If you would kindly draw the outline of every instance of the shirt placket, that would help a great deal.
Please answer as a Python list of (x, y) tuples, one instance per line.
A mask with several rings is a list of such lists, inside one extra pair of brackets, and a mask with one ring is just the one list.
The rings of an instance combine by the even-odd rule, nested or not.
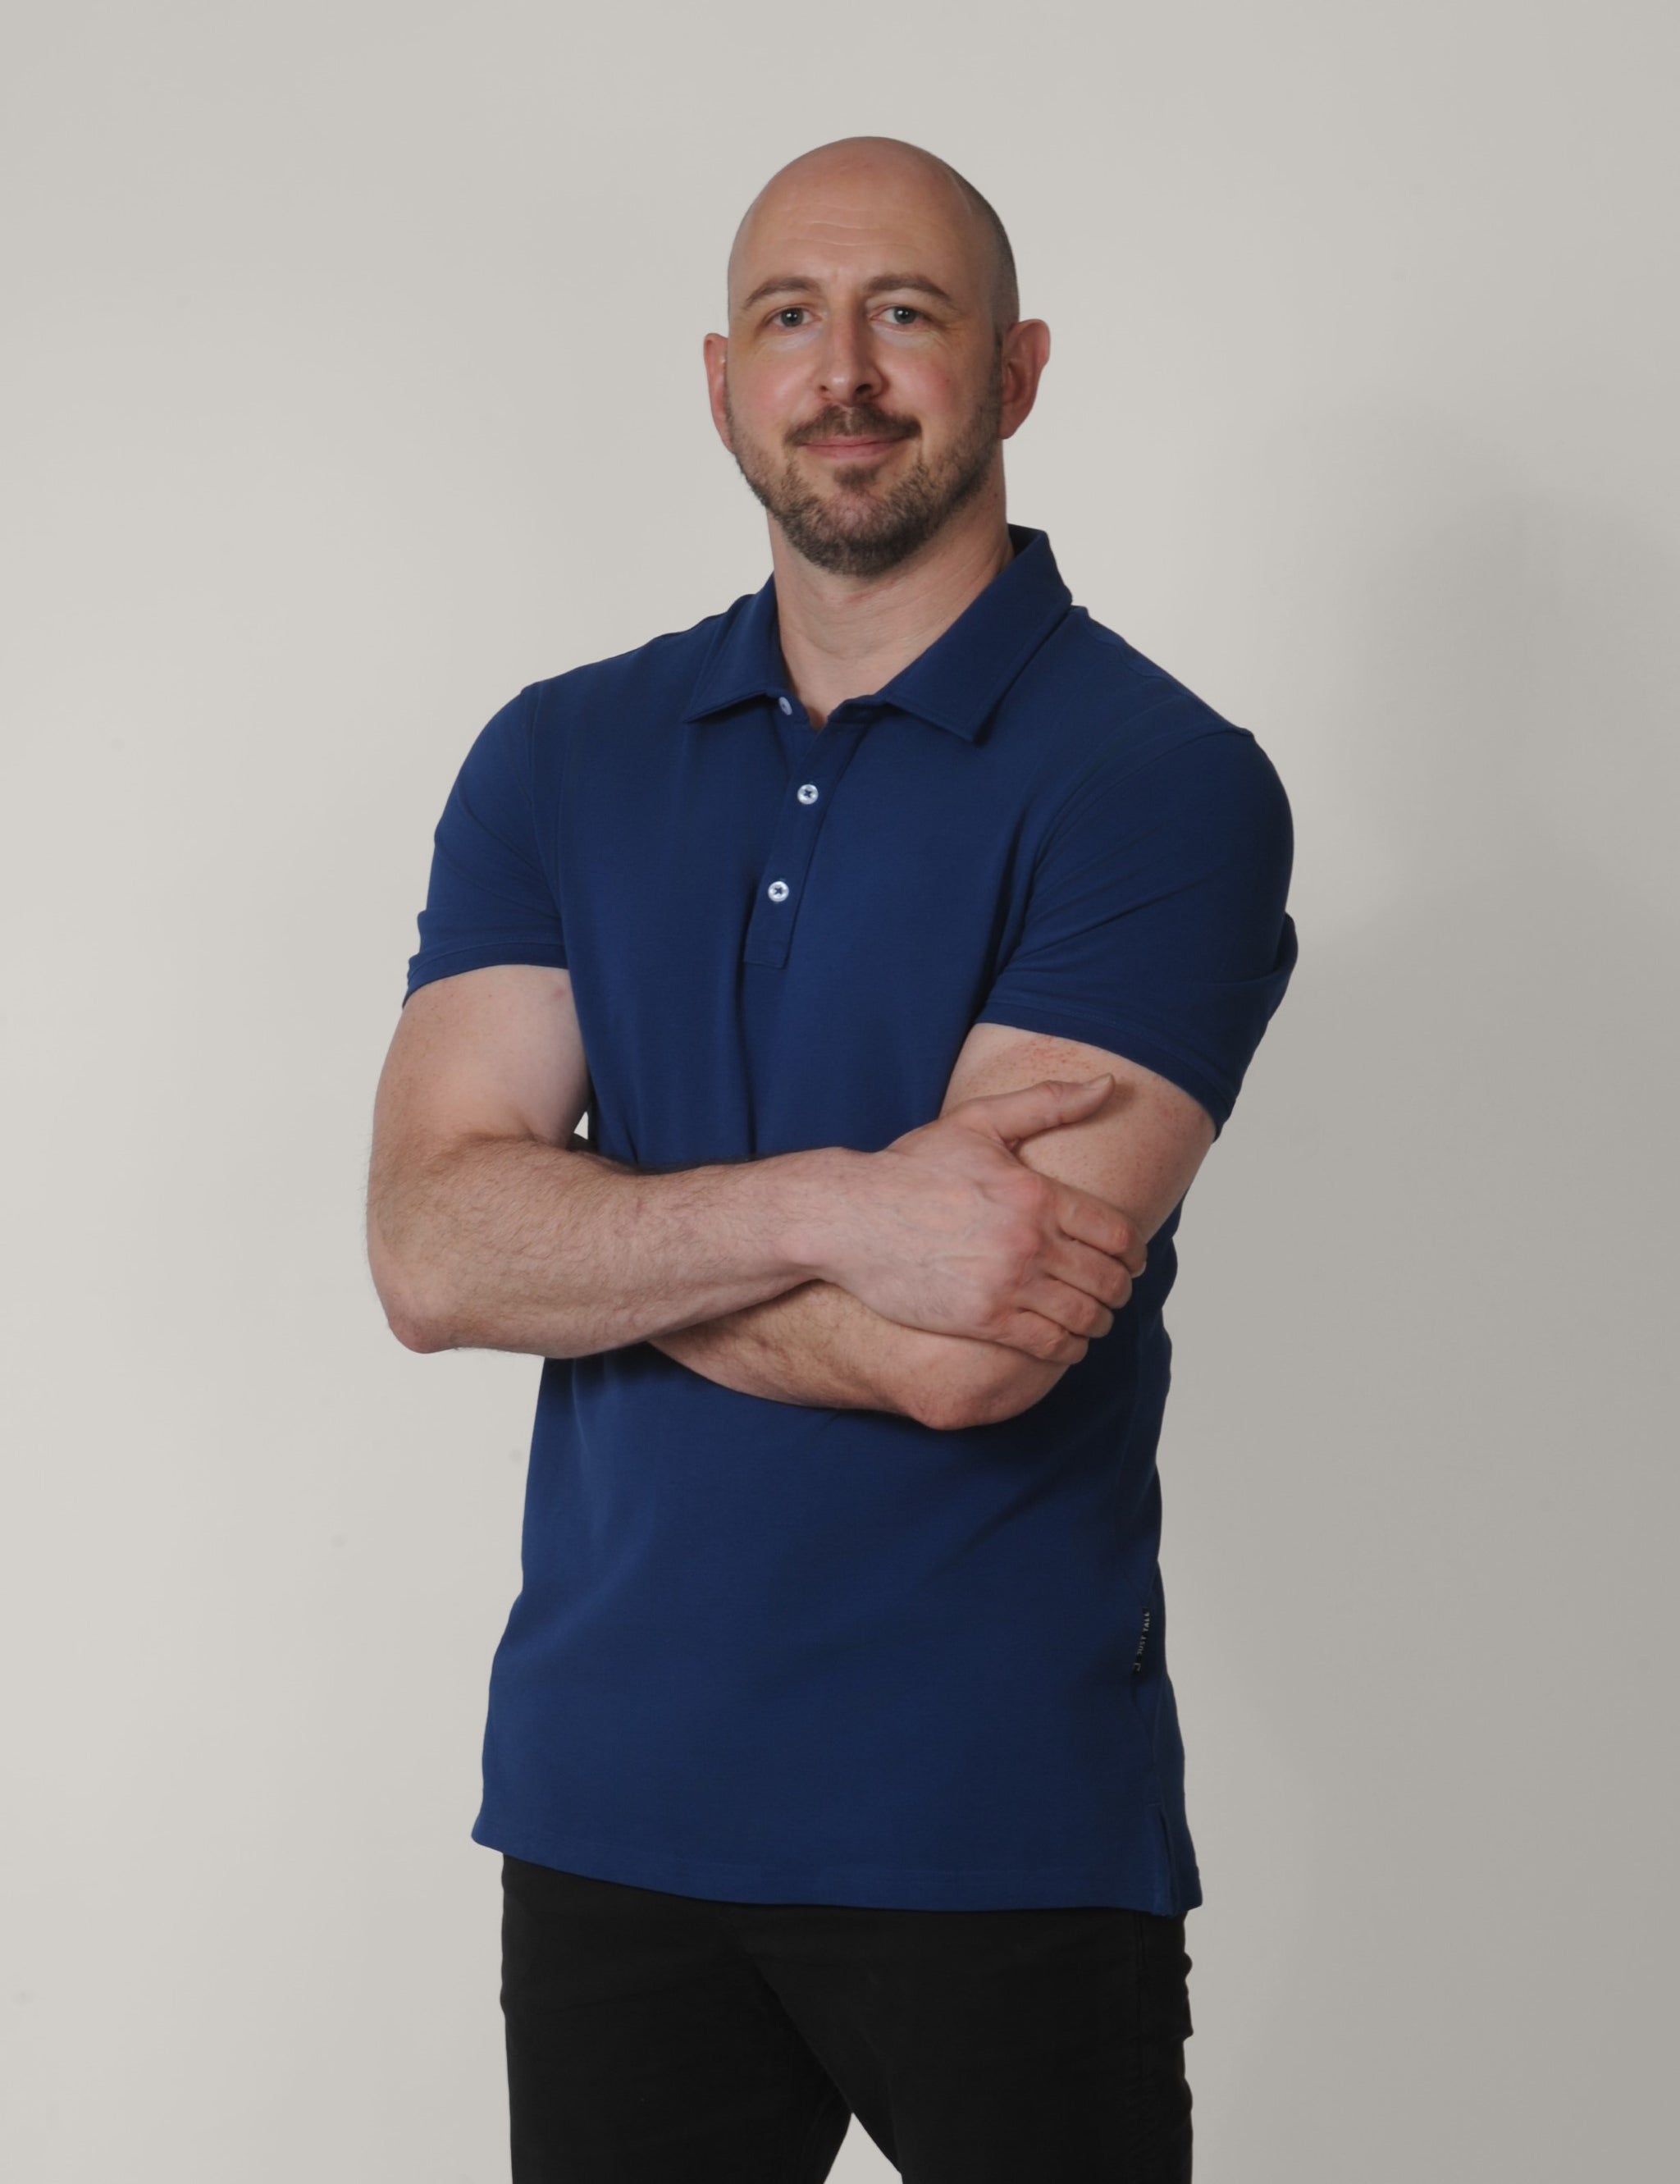
[(744, 962), (771, 967), (786, 967), (798, 909), (805, 897), (815, 849), (835, 790), (868, 725), (870, 712), (848, 700), (832, 712), (820, 732), (813, 733), (803, 707), (785, 693), (775, 700), (782, 714), (804, 733), (804, 744), (790, 771), (788, 784), (766, 858), (759, 875), (743, 946)]

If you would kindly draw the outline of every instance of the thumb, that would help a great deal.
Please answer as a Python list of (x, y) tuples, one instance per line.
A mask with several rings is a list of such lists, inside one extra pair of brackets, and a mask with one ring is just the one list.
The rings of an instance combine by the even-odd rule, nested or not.
[(976, 1096), (962, 1103), (955, 1114), (1009, 1145), (1095, 1112), (1115, 1084), (1111, 1072), (1095, 1078), (1083, 1081), (1044, 1080), (1012, 1092)]

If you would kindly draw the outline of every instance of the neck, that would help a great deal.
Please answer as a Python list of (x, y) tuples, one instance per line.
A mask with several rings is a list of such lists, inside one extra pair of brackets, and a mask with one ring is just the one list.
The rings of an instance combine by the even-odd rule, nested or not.
[(877, 577), (854, 577), (818, 568), (793, 552), (774, 521), (770, 526), (781, 646), (793, 686), (816, 728), (843, 699), (876, 691), (935, 641), (1013, 557), (1000, 490), (978, 494), (910, 559)]

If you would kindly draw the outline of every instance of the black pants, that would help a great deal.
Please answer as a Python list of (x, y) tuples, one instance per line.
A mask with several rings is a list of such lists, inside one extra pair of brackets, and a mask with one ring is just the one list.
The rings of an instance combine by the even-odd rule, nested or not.
[(817, 2184), (827, 2176), (854, 2114), (909, 2184), (1185, 2184), (1191, 2176), (1192, 2127), (1183, 2043), (1191, 2032), (1183, 1920), (1119, 1907), (953, 1911), (715, 1902), (587, 1878), (504, 1856), (502, 2005), (505, 2014), (514, 2184)]

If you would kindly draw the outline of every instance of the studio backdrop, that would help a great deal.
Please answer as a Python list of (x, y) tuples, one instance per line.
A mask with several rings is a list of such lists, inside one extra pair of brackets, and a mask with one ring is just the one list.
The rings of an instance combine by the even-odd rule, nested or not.
[[(1637, 0), (934, 6), (845, 18), (770, 6), (12, 0), (0, 20), (3, 248), (5, 1412), (4, 2172), (25, 2184), (485, 2184), (506, 2174), (495, 1856), (470, 1841), (489, 1659), (513, 1596), (535, 1358), (404, 1351), (387, 1329), (364, 1263), (362, 1210), (375, 1077), (396, 1022), (438, 812), (471, 737), (522, 685), (715, 614), (769, 574), (765, 521), (707, 417), (700, 339), (724, 325), (724, 259), (745, 203), (783, 160), (842, 134), (899, 135), (951, 160), (999, 209), (1053, 350), (1035, 412), (1006, 450), (1010, 518), (1048, 531), (1075, 599), (1262, 742), (1293, 801), (1299, 972), (1183, 1212), (1162, 1474), (1174, 1669), (1205, 1902), (1190, 1915), (1198, 2176), (1208, 2184), (1548, 2184), (1657, 2176), (1673, 2140), (1673, 1248), (1680, 521), (1675, 15)], [(855, 2127), (836, 2176), (887, 2174)]]

